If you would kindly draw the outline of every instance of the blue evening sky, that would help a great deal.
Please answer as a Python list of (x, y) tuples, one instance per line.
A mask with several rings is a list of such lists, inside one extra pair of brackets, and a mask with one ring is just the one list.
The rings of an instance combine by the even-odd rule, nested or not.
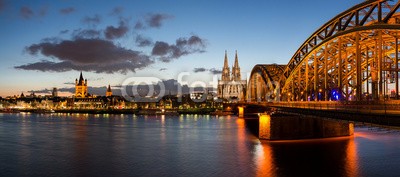
[[(179, 73), (190, 72), (185, 78), (189, 83), (197, 81), (208, 82), (212, 80), (212, 71), (221, 70), (223, 64), (224, 52), (228, 52), (229, 66), (233, 64), (235, 52), (237, 49), (243, 78), (249, 73), (254, 65), (272, 63), (286, 64), (303, 41), (318, 28), (339, 13), (363, 1), (364, 0), (288, 0), (284, 1), (272, 0), (255, 0), (249, 1), (229, 0), (206, 0), (202, 1), (182, 0), (114, 0), (110, 1), (90, 0), (83, 1), (73, 0), (0, 0), (0, 58), (0, 96), (14, 95), (33, 90), (70, 87), (82, 70), (91, 87), (103, 87), (109, 84), (113, 86), (121, 85), (125, 79), (132, 77), (156, 77), (162, 79), (177, 79)], [(141, 47), (137, 41), (145, 42)], [(194, 72), (196, 67), (199, 72)]]

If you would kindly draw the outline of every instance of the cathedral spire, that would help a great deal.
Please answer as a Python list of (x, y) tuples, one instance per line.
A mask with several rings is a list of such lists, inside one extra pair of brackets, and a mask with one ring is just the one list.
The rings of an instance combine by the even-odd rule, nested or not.
[(230, 79), (230, 69), (228, 63), (227, 51), (225, 50), (224, 66), (223, 67), (222, 72), (222, 76), (221, 80), (225, 81), (229, 81)]
[(222, 68), (228, 68), (229, 67), (228, 62), (227, 51), (225, 50), (224, 64), (224, 67)]
[(232, 70), (232, 80), (239, 81), (241, 80), (240, 68), (239, 66), (238, 59), (238, 55), (236, 50), (235, 55), (235, 60)]
[(236, 49), (235, 56), (235, 61), (234, 66), (235, 68), (239, 68), (238, 59), (237, 51)]

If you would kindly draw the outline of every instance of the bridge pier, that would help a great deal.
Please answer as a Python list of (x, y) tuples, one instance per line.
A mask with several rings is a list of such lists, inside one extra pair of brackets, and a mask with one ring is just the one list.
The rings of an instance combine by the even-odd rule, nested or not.
[(354, 124), (348, 122), (321, 118), (319, 117), (298, 115), (292, 114), (282, 114), (277, 114), (270, 115), (266, 114), (259, 114), (259, 139), (268, 140), (286, 140), (303, 139), (324, 138), (345, 136), (349, 136), (353, 135), (354, 131)]
[(244, 116), (244, 106), (238, 106), (238, 116), (239, 118), (243, 118)]
[(267, 114), (260, 114), (259, 117), (259, 139), (271, 140), (271, 116)]

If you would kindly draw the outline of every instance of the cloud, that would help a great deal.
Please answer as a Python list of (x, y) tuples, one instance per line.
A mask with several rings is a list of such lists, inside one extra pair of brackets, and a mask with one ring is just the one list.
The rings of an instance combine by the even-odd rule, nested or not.
[(66, 7), (68, 8), (64, 8), (60, 9), (60, 13), (65, 15), (68, 14), (72, 13), (76, 11), (76, 9), (72, 7)]
[(119, 15), (123, 12), (124, 8), (122, 7), (116, 7), (112, 10), (111, 15)]
[(148, 28), (146, 27), (155, 28), (160, 28), (162, 25), (163, 21), (167, 20), (168, 19), (172, 19), (173, 17), (172, 15), (166, 14), (157, 13), (155, 14), (147, 14), (144, 18), (144, 23), (142, 20), (138, 20), (136, 23), (134, 28), (139, 30), (144, 29)]
[(126, 34), (129, 30), (128, 26), (122, 21), (120, 21), (119, 27), (109, 26), (106, 28), (104, 33), (106, 38), (111, 40), (114, 39), (120, 38)]
[(174, 45), (171, 45), (165, 42), (159, 41), (156, 42), (152, 50), (152, 55), (155, 56), (159, 57), (159, 59), (163, 62), (169, 62), (174, 59), (180, 58), (182, 56), (191, 54), (196, 53), (201, 53), (205, 52), (206, 45), (205, 40), (195, 35), (192, 36), (188, 38), (190, 39), (185, 38), (181, 38), (177, 39)]
[(34, 15), (34, 13), (31, 8), (27, 7), (28, 6), (24, 6), (20, 8), (20, 15), (25, 19), (29, 19), (33, 17)]
[(62, 72), (69, 71), (73, 69), (73, 65), (72, 64), (68, 62), (64, 62), (56, 63), (51, 61), (43, 60), (42, 61), (34, 63), (30, 63), (25, 65), (16, 66), (14, 67), (15, 69), (32, 70), (36, 70), (44, 72), (47, 71), (58, 72)]
[[(88, 86), (88, 93), (92, 95), (94, 95), (105, 96), (107, 87), (106, 86), (100, 87), (96, 87)], [(57, 88), (58, 92), (63, 92), (75, 94), (75, 87), (60, 87), (62, 88)], [(52, 90), (46, 89), (42, 89), (40, 90), (33, 90), (28, 92), (32, 93), (33, 92), (37, 94), (51, 94)], [(121, 95), (121, 93), (119, 89), (113, 89), (113, 95)]]
[(53, 93), (52, 92), (52, 90), (50, 90), (46, 88), (47, 89), (37, 90), (31, 90), (27, 92), (31, 94), (34, 93), (36, 95), (40, 95), (44, 94), (44, 95)]
[(65, 34), (69, 32), (69, 30), (64, 30), (60, 31), (60, 34)]
[(72, 33), (73, 38), (77, 39), (82, 38), (90, 39), (91, 38), (99, 38), (101, 34), (101, 31), (96, 30), (92, 29), (76, 29), (78, 30), (74, 30)]
[(145, 28), (143, 22), (139, 21), (137, 21), (134, 27), (134, 28), (139, 30), (140, 29), (144, 29)]
[(203, 68), (194, 68), (193, 72), (196, 73), (209, 71), (211, 74), (221, 74), (222, 72), (223, 71), (213, 68), (209, 69)]
[(95, 24), (95, 25), (100, 23), (101, 22), (101, 18), (100, 16), (96, 14), (97, 15), (92, 16), (94, 17), (90, 17), (88, 16), (83, 18), (82, 21), (83, 23), (90, 24)]
[[(112, 74), (118, 72), (122, 74), (125, 74), (130, 71), (134, 72), (138, 69), (140, 69), (144, 68), (143, 64), (140, 64), (140, 62), (123, 61), (119, 62), (111, 63), (107, 65), (101, 64), (95, 64), (85, 65), (75, 64), (71, 62), (56, 62), (44, 60), (42, 60), (42, 61), (34, 63), (30, 63), (25, 65), (16, 66), (13, 68), (17, 69), (28, 70), (33, 70), (45, 72), (63, 72), (75, 70), (78, 71), (83, 71), (99, 73), (103, 73)], [(152, 63), (152, 61), (150, 61), (146, 64), (148, 65)], [(135, 64), (139, 62), (139, 65)]]
[[(179, 38), (172, 44), (161, 41), (154, 42), (149, 38), (136, 34), (135, 43), (138, 47), (149, 47), (144, 51), (132, 49), (131, 46), (127, 48), (111, 40), (117, 39), (129, 34), (130, 29), (128, 24), (130, 20), (119, 17), (120, 21), (118, 26), (109, 25), (102, 29), (97, 29), (93, 27), (74, 29), (76, 30), (66, 30), (60, 31), (60, 35), (66, 34), (71, 35), (68, 39), (63, 39), (59, 37), (45, 38), (40, 42), (26, 46), (25, 52), (31, 56), (44, 57), (44, 59), (21, 65), (14, 66), (15, 69), (43, 71), (44, 72), (62, 72), (74, 70), (79, 71), (86, 71), (98, 73), (121, 73), (134, 72), (147, 67), (157, 61), (168, 62), (186, 55), (204, 52), (206, 47), (205, 40), (195, 35)], [(146, 22), (148, 26), (157, 27), (161, 26), (163, 20), (173, 17), (165, 14), (156, 14), (148, 17)], [(98, 14), (93, 16), (87, 16), (82, 19), (82, 22), (88, 24), (96, 24), (101, 23), (101, 18)], [(60, 13), (68, 13), (72, 9), (66, 8), (60, 10)], [(118, 13), (123, 9), (113, 9)], [(162, 71), (167, 69), (159, 69)]]
[(204, 68), (194, 68), (193, 72), (197, 73), (201, 72), (205, 72), (207, 70)]
[(42, 17), (46, 15), (48, 10), (48, 7), (46, 6), (45, 6), (41, 7), (41, 9), (39, 11), (39, 16)]
[(86, 39), (78, 38), (80, 39), (68, 40), (63, 40), (59, 42), (44, 42), (26, 47), (27, 52), (32, 55), (36, 55), (40, 54), (47, 57), (58, 59), (60, 61), (56, 62), (47, 60), (43, 60), (39, 62), (26, 64), (26, 65), (15, 66), (16, 69), (33, 70), (44, 71), (63, 72), (72, 70), (91, 71), (98, 73), (112, 73), (119, 72), (124, 74), (130, 71), (134, 72), (138, 69), (146, 67), (154, 62), (150, 57), (139, 52), (124, 48), (116, 45), (110, 41), (99, 39)]
[[(165, 96), (170, 94), (174, 95), (179, 94), (188, 94), (192, 91), (202, 91), (207, 90), (212, 91), (215, 89), (212, 87), (203, 88), (201, 87), (190, 87), (186, 84), (182, 85), (177, 80), (173, 79), (163, 80), (157, 83), (152, 83), (153, 93), (158, 93), (163, 91)], [(142, 95), (146, 95), (150, 92), (148, 85), (142, 85), (140, 82), (139, 85), (119, 85), (111, 86), (112, 88), (113, 95), (122, 95), (122, 89), (126, 90), (128, 95), (133, 95), (132, 91), (136, 91), (136, 94)], [(88, 93), (95, 95), (104, 96), (108, 85), (107, 86), (97, 87), (88, 86)], [(75, 87), (71, 87), (65, 86), (67, 87), (60, 87), (56, 89), (60, 92), (68, 92), (74, 94), (75, 92)], [(32, 90), (28, 92), (33, 93), (38, 93), (51, 94), (52, 89), (42, 89), (40, 90)], [(69, 84), (76, 84), (73, 82), (66, 82)], [(166, 90), (160, 90), (163, 88)], [(164, 87), (159, 87), (162, 85)]]
[(145, 19), (148, 26), (156, 28), (160, 28), (162, 26), (162, 22), (165, 20), (173, 18), (173, 16), (166, 14), (162, 14), (156, 13), (158, 14), (148, 14)]
[(146, 47), (152, 45), (152, 43), (151, 39), (143, 37), (144, 36), (138, 35), (137, 36), (135, 41), (137, 45), (137, 46), (142, 47)]
[[(47, 15), (48, 10), (48, 6), (41, 6), (36, 13), (31, 7), (25, 6), (21, 6), (19, 14), (20, 12), (21, 17), (27, 20), (28, 20), (36, 16), (37, 17), (43, 17)], [(1, 7), (1, 3), (0, 1), (0, 5)], [(1, 8), (0, 6), (0, 10), (1, 12)]]
[(172, 46), (171, 47), (168, 43), (160, 41), (157, 41), (154, 46), (152, 51), (152, 55), (162, 56), (167, 54)]
[(222, 70), (214, 69), (216, 68), (211, 68), (209, 71), (213, 74), (222, 74)]
[(66, 82), (62, 84), (69, 85), (75, 85), (75, 82)]
[(89, 81), (100, 81), (105, 79), (102, 77), (91, 77), (93, 78), (88, 78)]
[(56, 37), (48, 37), (41, 40), (43, 42), (56, 42), (60, 41), (60, 38)]

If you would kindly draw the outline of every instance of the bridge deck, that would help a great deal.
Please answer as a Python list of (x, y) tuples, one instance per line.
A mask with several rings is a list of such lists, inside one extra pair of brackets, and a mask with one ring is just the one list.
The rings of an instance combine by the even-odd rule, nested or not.
[(268, 103), (262, 104), (266, 106), (277, 107), (296, 108), (312, 110), (326, 110), (342, 112), (353, 113), (357, 113), (375, 115), (381, 116), (384, 115), (400, 116), (400, 101), (382, 101), (376, 102), (378, 101), (370, 102), (331, 102), (327, 101), (315, 102), (286, 102), (272, 103)]

